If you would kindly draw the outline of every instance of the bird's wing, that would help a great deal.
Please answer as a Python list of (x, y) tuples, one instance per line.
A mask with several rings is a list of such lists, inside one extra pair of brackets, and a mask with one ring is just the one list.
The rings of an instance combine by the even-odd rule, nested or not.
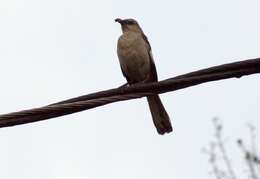
[(152, 53), (151, 47), (149, 42), (148, 39), (144, 33), (142, 33), (142, 36), (147, 45), (147, 49), (148, 51), (149, 57), (151, 68), (151, 76), (150, 74), (151, 81), (158, 81), (157, 71), (156, 68)]

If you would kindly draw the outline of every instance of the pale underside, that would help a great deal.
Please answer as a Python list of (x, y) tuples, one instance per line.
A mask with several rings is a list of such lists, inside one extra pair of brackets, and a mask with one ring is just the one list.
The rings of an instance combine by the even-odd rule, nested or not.
[(147, 44), (139, 33), (135, 33), (127, 32), (128, 33), (124, 33), (119, 39), (118, 42), (117, 51), (120, 63), (122, 70), (128, 81), (134, 83), (143, 81), (149, 78), (149, 77), (151, 70), (151, 66), (150, 55), (149, 53)]

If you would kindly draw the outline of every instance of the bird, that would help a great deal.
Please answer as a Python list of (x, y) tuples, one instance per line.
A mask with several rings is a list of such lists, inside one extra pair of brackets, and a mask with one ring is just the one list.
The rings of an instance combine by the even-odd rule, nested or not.
[[(147, 37), (146, 36), (138, 23), (135, 19), (124, 19), (116, 18), (114, 22), (118, 22), (121, 26), (122, 34), (118, 39), (117, 46), (117, 53), (121, 69), (123, 74), (127, 81), (127, 84), (130, 85), (141, 83), (157, 82), (158, 80), (156, 68), (152, 53), (151, 47)], [(147, 99), (153, 122), (159, 134), (163, 135), (163, 134), (172, 132), (172, 127), (169, 116), (164, 107), (161, 101), (159, 96), (156, 94), (147, 96)]]

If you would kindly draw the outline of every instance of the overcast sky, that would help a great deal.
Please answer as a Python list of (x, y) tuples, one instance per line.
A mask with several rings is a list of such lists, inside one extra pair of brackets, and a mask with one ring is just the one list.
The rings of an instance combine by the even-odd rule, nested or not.
[[(1, 89), (0, 98), (1, 114), (45, 105), (69, 98), (115, 87), (125, 83), (116, 54), (116, 42), (121, 33), (120, 25), (114, 22), (114, 18), (136, 18), (151, 42), (159, 79), (164, 79), (203, 68), (246, 59), (260, 57), (260, 0), (183, 0), (147, 1), (133, 0), (129, 1), (109, 0), (105, 1), (73, 0), (0, 0), (0, 75)], [(129, 178), (144, 179), (144, 178), (157, 179), (163, 178), (176, 179), (209, 178), (210, 167), (205, 154), (200, 151), (213, 137), (212, 117), (218, 116), (224, 124), (224, 135), (227, 136), (228, 152), (236, 158), (232, 163), (242, 163), (242, 157), (234, 142), (237, 137), (249, 138), (247, 123), (251, 121), (260, 130), (259, 114), (260, 88), (260, 74), (251, 76), (209, 83), (161, 95), (164, 104), (171, 118), (174, 130), (171, 134), (159, 136), (154, 128), (146, 100), (140, 99), (116, 103), (71, 115), (36, 123), (0, 129), (0, 178), (9, 179), (115, 179)]]

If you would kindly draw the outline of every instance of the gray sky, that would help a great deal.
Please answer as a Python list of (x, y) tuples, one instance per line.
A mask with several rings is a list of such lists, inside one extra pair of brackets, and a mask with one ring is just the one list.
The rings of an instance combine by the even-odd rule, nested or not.
[[(128, 1), (111, 0), (105, 1), (69, 0), (0, 0), (0, 58), (1, 104), (0, 113), (4, 113), (41, 106), (61, 100), (93, 92), (119, 86), (125, 82), (120, 69), (116, 53), (116, 43), (121, 32), (118, 24), (114, 23), (114, 19), (118, 17), (124, 18), (129, 17), (137, 19), (148, 37), (152, 47), (159, 78), (164, 79), (195, 70), (225, 63), (251, 58), (260, 57), (260, 2), (256, 0), (218, 0), (140, 1), (136, 0)], [(209, 178), (210, 167), (207, 160), (207, 156), (201, 153), (201, 148), (207, 145), (213, 134), (212, 117), (219, 116), (224, 123), (225, 135), (228, 136), (229, 152), (236, 157), (241, 157), (234, 141), (238, 136), (248, 138), (247, 122), (252, 122), (259, 130), (259, 105), (260, 95), (259, 75), (209, 83), (162, 95), (162, 99), (171, 118), (174, 129), (173, 133), (163, 136), (157, 134), (152, 122), (146, 99), (140, 99), (117, 103), (75, 114), (42, 122), (0, 129), (0, 146), (0, 178), (11, 179), (57, 179), (82, 179), (89, 178), (94, 179), (149, 178), (153, 179), (166, 178), (179, 178), (183, 179), (200, 178)], [(238, 163), (243, 161), (237, 159)]]

